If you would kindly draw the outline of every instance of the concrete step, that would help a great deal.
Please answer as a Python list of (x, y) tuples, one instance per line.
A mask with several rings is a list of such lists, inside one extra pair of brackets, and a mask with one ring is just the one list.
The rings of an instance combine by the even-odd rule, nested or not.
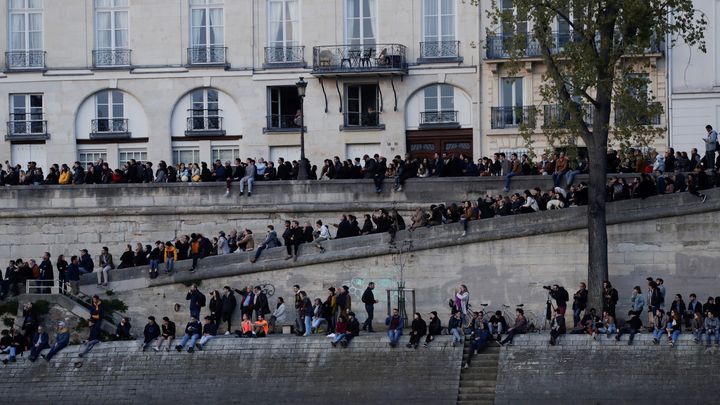
[(494, 395), (494, 394), (496, 390), (494, 386), (490, 387), (465, 387), (461, 386), (459, 392), (460, 395), (467, 394), (465, 395), (474, 394), (490, 394)]
[(496, 379), (476, 380), (461, 380), (460, 385), (461, 389), (475, 387), (496, 387)]
[(474, 404), (479, 403), (475, 401), (490, 401), (490, 403), (494, 402), (495, 396), (494, 394), (458, 394), (458, 403)]
[(460, 378), (461, 384), (465, 384), (467, 382), (481, 381), (485, 381), (490, 382), (494, 384), (497, 379), (497, 371), (482, 373), (463, 373)]

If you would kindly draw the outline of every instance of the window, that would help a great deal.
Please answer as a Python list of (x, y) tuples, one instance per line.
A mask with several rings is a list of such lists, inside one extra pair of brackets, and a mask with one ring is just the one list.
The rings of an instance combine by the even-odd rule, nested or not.
[(173, 156), (173, 163), (175, 164), (186, 163), (184, 164), (196, 163), (200, 163), (200, 154), (199, 149), (183, 148), (177, 148), (172, 150)]
[[(100, 159), (106, 162), (107, 158), (107, 154), (105, 150), (82, 150), (78, 152), (78, 160), (83, 167), (90, 163), (94, 164)], [(125, 163), (127, 161), (121, 161), (121, 163)]]
[[(529, 115), (533, 107), (525, 107), (523, 101), (523, 78), (505, 77), (500, 79), (500, 107), (492, 107), (491, 127), (495, 129), (513, 127), (519, 127), (524, 121), (527, 114), (529, 119), (532, 119), (532, 115)], [(528, 124), (533, 125), (530, 121)]]
[(224, 13), (221, 0), (191, 0), (190, 21), (191, 46), (189, 58), (189, 64), (216, 63), (225, 63), (224, 35)]
[(298, 0), (268, 0), (268, 26), (269, 30), (268, 37), (270, 47), (280, 48), (297, 46), (299, 43), (299, 19)]
[(502, 23), (503, 36), (521, 35), (527, 35), (528, 31), (527, 15), (519, 15), (516, 8), (515, 8), (513, 0), (502, 0), (502, 7), (503, 11), (512, 13), (516, 18), (516, 25), (514, 30), (510, 23), (506, 22)]
[(300, 102), (296, 86), (283, 86), (279, 87), (268, 87), (268, 106), (267, 129), (298, 129), (301, 121), (296, 115), (300, 109)]
[(128, 0), (95, 0), (96, 48), (94, 54), (94, 61), (96, 66), (106, 66), (129, 65), (128, 34), (129, 30), (128, 23)]
[(10, 135), (43, 134), (46, 132), (43, 110), (43, 94), (12, 94), (10, 97), (10, 120), (9, 127)]
[(147, 152), (145, 148), (141, 149), (119, 149), (119, 162), (123, 163), (134, 159), (138, 162), (143, 162), (147, 161)]
[(44, 67), (43, 36), (43, 23), (42, 0), (9, 0), (9, 39), (8, 68), (38, 68)]
[(376, 28), (375, 13), (376, 5), (375, 0), (346, 0), (345, 34), (346, 44), (351, 45), (372, 45), (376, 43)]
[(424, 102), (425, 106), (424, 109), (426, 112), (445, 111), (454, 111), (454, 88), (450, 85), (441, 84), (426, 87), (424, 91)]
[(378, 84), (364, 84), (362, 85), (347, 85), (346, 90), (345, 123), (345, 127), (374, 127), (379, 126), (379, 114), (378, 112), (379, 98)]
[(523, 104), (523, 78), (516, 78), (506, 77), (501, 79), (501, 98), (500, 102), (503, 107), (522, 106)]
[(191, 93), (191, 108), (189, 111), (191, 115), (188, 120), (188, 130), (195, 131), (222, 130), (222, 120), (220, 116), (219, 101), (219, 95), (217, 90), (213, 89), (197, 89)]
[(222, 162), (229, 161), (234, 163), (235, 159), (240, 158), (239, 148), (235, 148), (228, 146), (224, 146), (222, 147), (216, 147), (212, 148), (212, 161), (221, 160)]
[(93, 127), (93, 132), (97, 133), (102, 132), (128, 132), (127, 121), (124, 116), (124, 96), (122, 92), (118, 91), (102, 91), (96, 95), (96, 118)]
[(449, 41), (455, 41), (455, 0), (424, 0), (423, 5), (423, 40), (428, 43), (433, 43)]

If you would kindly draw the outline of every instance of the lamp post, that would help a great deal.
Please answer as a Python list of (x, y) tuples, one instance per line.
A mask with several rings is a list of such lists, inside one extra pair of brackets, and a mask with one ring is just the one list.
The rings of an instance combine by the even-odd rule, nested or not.
[(308, 180), (308, 169), (306, 161), (305, 152), (305, 147), (304, 136), (305, 132), (304, 127), (304, 100), (306, 92), (307, 82), (303, 80), (303, 77), (300, 77), (300, 80), (296, 84), (297, 89), (300, 102), (300, 143), (301, 153), (298, 172), (297, 180)]

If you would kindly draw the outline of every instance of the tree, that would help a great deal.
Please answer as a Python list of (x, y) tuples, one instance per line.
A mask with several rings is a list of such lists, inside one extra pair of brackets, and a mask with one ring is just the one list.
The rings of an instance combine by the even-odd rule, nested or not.
[[(543, 130), (551, 146), (576, 145), (579, 137), (587, 148), (589, 161), (588, 204), (588, 274), (589, 306), (602, 308), (602, 282), (608, 279), (608, 265), (606, 221), (606, 195), (607, 153), (609, 140), (622, 151), (631, 146), (646, 146), (663, 133), (665, 129), (652, 125), (663, 109), (648, 88), (649, 78), (645, 74), (661, 56), (663, 42), (681, 40), (705, 52), (704, 30), (707, 23), (704, 16), (695, 11), (691, 0), (499, 0), (492, 0), (492, 5), (486, 12), (493, 26), (502, 31), (501, 35), (494, 35), (494, 41), (499, 41), (509, 60), (507, 69), (515, 72), (527, 57), (541, 57), (546, 69), (540, 89), (544, 104), (551, 106)], [(534, 125), (520, 127), (528, 145), (532, 144)], [(615, 112), (615, 120), (611, 123), (611, 111)], [(481, 0), (472, 0), (476, 6)], [(488, 30), (488, 39), (494, 33)], [(554, 32), (553, 27), (562, 28)]]

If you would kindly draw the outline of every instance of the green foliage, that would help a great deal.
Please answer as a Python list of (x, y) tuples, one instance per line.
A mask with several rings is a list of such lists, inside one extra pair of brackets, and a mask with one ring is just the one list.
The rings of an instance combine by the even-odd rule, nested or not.
[(194, 284), (199, 288), (202, 284), (202, 280), (200, 279), (196, 279), (198, 280), (192, 280), (182, 281), (181, 283), (187, 287), (189, 287), (193, 284)]
[(113, 300), (103, 301), (104, 308), (110, 313), (119, 312), (123, 313), (127, 311), (128, 309), (127, 305), (121, 300), (117, 299), (111, 299)]
[[(600, 156), (604, 153), (609, 141), (619, 146), (622, 151), (632, 146), (645, 147), (667, 130), (658, 126), (657, 117), (663, 113), (663, 108), (648, 83), (656, 61), (664, 50), (663, 40), (668, 37), (671, 44), (682, 41), (705, 52), (704, 32), (707, 24), (705, 16), (695, 10), (691, 0), (664, 0), (653, 2), (646, 0), (512, 0), (513, 8), (502, 8), (508, 5), (507, 1), (492, 0), (492, 6), (486, 12), (491, 24), (487, 34), (502, 33), (501, 40), (493, 46), (502, 46), (510, 61), (502, 67), (504, 76), (513, 76), (523, 67), (527, 56), (541, 57), (547, 70), (538, 89), (545, 105), (556, 106), (550, 118), (541, 127), (551, 146), (575, 145), (580, 137), (587, 147)], [(535, 126), (530, 125), (520, 129), (530, 148)], [(556, 32), (559, 23), (568, 28), (560, 33)], [(479, 4), (479, 0), (471, 0), (472, 4)], [(611, 111), (616, 116), (611, 121)]]
[(15, 322), (15, 318), (6, 316), (2, 318), (2, 322), (4, 326), (8, 328), (12, 328), (14, 326)]
[(12, 315), (16, 315), (18, 310), (19, 304), (17, 300), (8, 300), (0, 305), (0, 314), (4, 314), (6, 313)]
[(48, 301), (44, 300), (38, 300), (33, 303), (33, 307), (38, 315), (43, 316), (41, 315), (46, 315), (49, 313), (50, 309), (50, 304)]

